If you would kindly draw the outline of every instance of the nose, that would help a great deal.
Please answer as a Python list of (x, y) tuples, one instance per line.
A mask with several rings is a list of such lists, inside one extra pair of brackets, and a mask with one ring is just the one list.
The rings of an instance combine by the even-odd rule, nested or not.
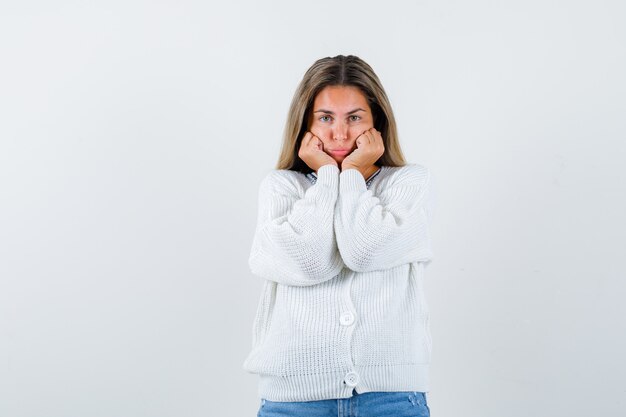
[(343, 141), (341, 140), (346, 140), (348, 136), (348, 127), (346, 123), (344, 122), (337, 122), (333, 127), (333, 139), (336, 140)]

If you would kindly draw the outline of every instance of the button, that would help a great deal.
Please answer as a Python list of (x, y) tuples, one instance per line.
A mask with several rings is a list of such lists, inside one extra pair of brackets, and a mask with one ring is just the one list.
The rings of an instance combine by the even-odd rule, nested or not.
[(347, 312), (343, 312), (340, 316), (340, 323), (343, 325), (347, 326), (351, 325), (354, 321), (355, 318), (353, 313), (352, 313), (348, 311)]
[(357, 373), (355, 372), (350, 372), (345, 376), (344, 381), (344, 383), (349, 386), (353, 387), (357, 385), (358, 383), (359, 377)]

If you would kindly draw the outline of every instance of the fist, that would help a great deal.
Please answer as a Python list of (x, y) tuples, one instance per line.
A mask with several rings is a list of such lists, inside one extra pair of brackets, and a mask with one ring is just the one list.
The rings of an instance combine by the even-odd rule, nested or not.
[(328, 154), (324, 150), (322, 141), (312, 133), (307, 131), (303, 138), (299, 149), (298, 156), (312, 169), (317, 172), (320, 167), (324, 165), (331, 164), (338, 166), (336, 161)]
[(342, 167), (350, 166), (357, 168), (366, 168), (372, 166), (384, 153), (385, 149), (381, 133), (372, 127), (357, 137), (356, 142), (357, 148), (342, 161)]

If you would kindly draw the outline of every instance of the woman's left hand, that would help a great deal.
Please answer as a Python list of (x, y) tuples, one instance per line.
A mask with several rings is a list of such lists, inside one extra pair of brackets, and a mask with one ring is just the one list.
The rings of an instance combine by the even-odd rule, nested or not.
[(342, 161), (342, 170), (350, 168), (355, 168), (359, 170), (367, 169), (375, 163), (383, 154), (385, 150), (381, 133), (372, 127), (358, 136), (356, 140), (357, 148)]

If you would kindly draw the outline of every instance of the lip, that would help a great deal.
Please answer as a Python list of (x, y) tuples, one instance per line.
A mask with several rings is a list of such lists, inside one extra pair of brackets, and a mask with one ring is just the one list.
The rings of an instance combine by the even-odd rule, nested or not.
[(333, 154), (340, 155), (347, 155), (352, 150), (348, 149), (337, 149), (333, 150), (331, 150), (329, 151)]

